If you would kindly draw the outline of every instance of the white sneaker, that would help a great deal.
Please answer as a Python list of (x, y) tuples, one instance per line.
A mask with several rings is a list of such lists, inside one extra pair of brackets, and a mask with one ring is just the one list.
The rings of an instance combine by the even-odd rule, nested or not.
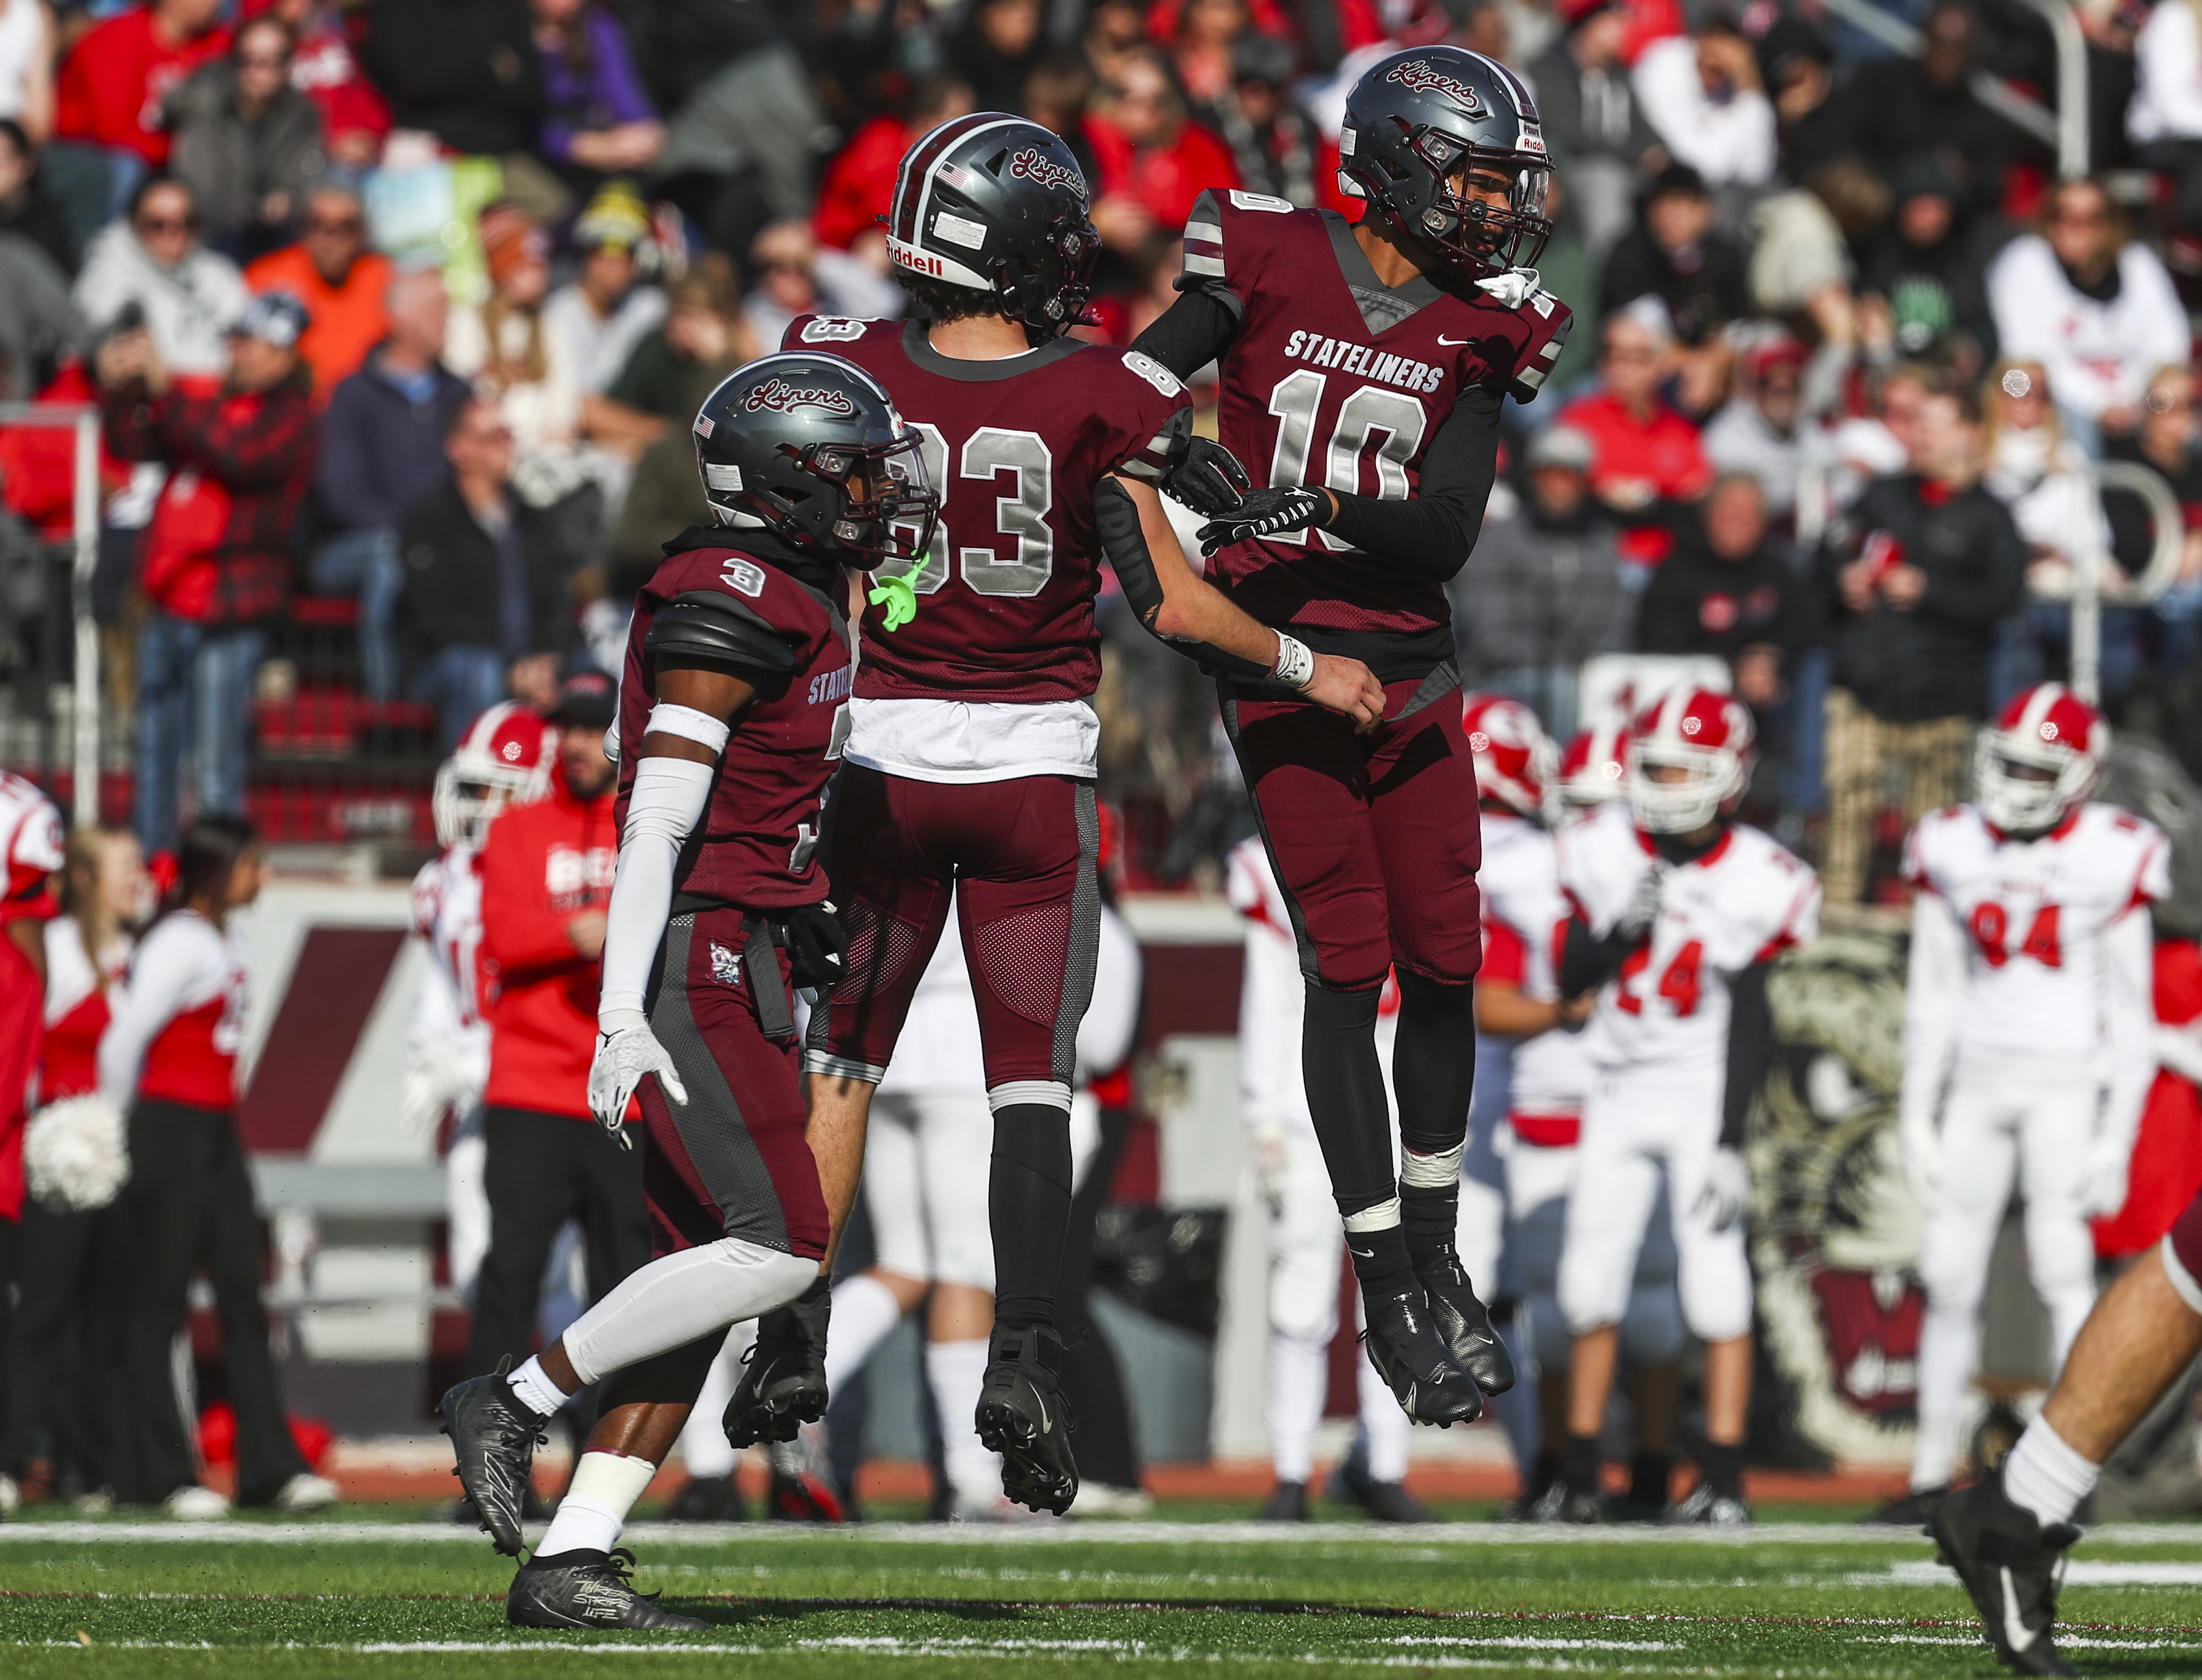
[(73, 1502), (73, 1508), (79, 1516), (90, 1517), (107, 1516), (112, 1512), (115, 1504), (110, 1489), (101, 1488), (78, 1495)]
[(273, 1502), (275, 1508), (287, 1512), (298, 1512), (324, 1509), (339, 1502), (341, 1494), (335, 1484), (328, 1479), (308, 1472), (291, 1477), (278, 1492)]
[(3, 1473), (0, 1473), (0, 1520), (10, 1519), (19, 1512), (22, 1502), (18, 1485), (12, 1477)]
[(197, 1484), (178, 1488), (163, 1501), (163, 1509), (169, 1517), (184, 1521), (204, 1521), (217, 1520), (228, 1516), (230, 1510), (230, 1501), (214, 1490)]
[(1153, 1498), (1142, 1489), (1092, 1482), (1082, 1483), (1069, 1515), (1092, 1518), (1140, 1518), (1151, 1515), (1154, 1508)]

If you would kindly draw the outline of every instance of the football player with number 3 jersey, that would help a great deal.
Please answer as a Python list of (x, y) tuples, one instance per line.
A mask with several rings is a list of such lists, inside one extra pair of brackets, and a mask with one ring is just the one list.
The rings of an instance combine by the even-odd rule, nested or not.
[[(1318, 648), (1360, 657), (1385, 685), (1384, 721), (1358, 735), (1269, 683), (1221, 678), (1222, 711), (1289, 905), (1307, 986), (1304, 1052), (1310, 1101), (1369, 1311), (1368, 1349), (1411, 1415), (1441, 1424), (1475, 1414), (1481, 1402), (1459, 1392), (1459, 1374), (1496, 1394), (1513, 1377), (1453, 1247), (1473, 1069), (1471, 983), (1479, 963), (1477, 789), (1462, 724), (1451, 618), (1444, 588), (1473, 547), (1493, 476), (1503, 402), (1534, 398), (1564, 344), (1570, 311), (1540, 288), (1534, 264), (1551, 229), (1544, 212), (1551, 169), (1533, 98), (1513, 73), (1481, 55), (1440, 45), (1394, 54), (1369, 68), (1349, 95), (1341, 139), (1340, 186), (1369, 206), (1361, 223), (1256, 193), (1205, 193), (1186, 226), (1180, 298), (1136, 343), (1180, 376), (1219, 362), (1221, 444), (1240, 463), (1243, 495), (1198, 504), (1214, 578), (1232, 599)], [(1402, 1164), (1396, 1176), (1373, 1040), (1377, 993), (1393, 968), (1402, 992), (1396, 1062)]]
[(2024, 1195), (2027, 1265), (2050, 1318), (2052, 1361), (2060, 1366), (2094, 1300), (2094, 1249), (2087, 1223), (2123, 1205), (2134, 1141), (2154, 1070), (2151, 903), (2169, 891), (2168, 841), (2154, 824), (2089, 799), (2109, 747), (2109, 729), (2093, 709), (2054, 682), (2020, 693), (1981, 739), (1973, 801), (1922, 818), (1907, 842), (1905, 875), (1918, 887), (1911, 947), (1899, 1126), (1905, 1172), (1927, 1212), (1919, 1269), (1928, 1300), (1918, 1363), (1919, 1426), (1910, 1499), (1890, 1512), (1916, 1521), (1951, 1483), (1979, 1336), (1981, 1306), (1994, 1241), (2015, 1184)]
[(1627, 805), (1609, 805), (1558, 832), (1561, 882), (1578, 911), (1561, 968), (1564, 996), (1593, 976), (1600, 984), (1588, 1036), (1597, 1076), (1583, 1111), (1576, 1171), (1558, 1277), (1558, 1302), (1574, 1335), (1566, 1483), (1594, 1521), (1599, 1433), (1635, 1264), (1663, 1176), (1668, 1190), (1684, 1320), (1706, 1347), (1706, 1450), (1699, 1486), (1674, 1513), (1680, 1521), (1747, 1523), (1740, 1473), (1752, 1368), (1752, 1291), (1742, 1222), (1750, 1185), (1740, 1150), (1752, 1095), (1763, 1083), (1770, 1046), (1764, 986), (1774, 958), (1816, 934), (1821, 896), (1815, 873), (1759, 830), (1732, 820), (1748, 783), (1754, 730), (1746, 706), (1728, 695), (1680, 687), (1651, 704), (1634, 720), (1627, 747)]
[[(1095, 869), (1099, 640), (1092, 609), (1106, 557), (1145, 627), (1206, 659), (1342, 711), (1344, 729), (1374, 724), (1382, 693), (1366, 669), (1265, 628), (1194, 574), (1176, 546), (1156, 490), (1188, 460), (1191, 405), (1180, 380), (1148, 357), (1074, 339), (1098, 245), (1077, 162), (1053, 133), (1021, 118), (981, 112), (937, 126), (904, 155), (888, 212), (888, 253), (914, 306), (908, 323), (798, 319), (786, 345), (845, 356), (876, 377), (920, 437), (941, 516), (929, 552), (875, 571), (835, 805), (830, 875), (848, 920), (850, 972), (812, 1020), (805, 1060), (836, 1230), (853, 1194), (866, 1114), (953, 902), (978, 1004), (994, 1131), (989, 1199), (996, 1258), (996, 1320), (977, 1423), (1012, 1498), (1037, 1509), (1067, 1510), (1078, 1485), (1055, 1387), (1062, 1348), (1052, 1323), (1071, 1188), (1069, 1123), (1076, 1030), (1092, 995), (1101, 911)], [(780, 1394), (823, 1398), (814, 1336), (783, 1318), (766, 1323), (730, 1412), (732, 1435), (785, 1428)]]

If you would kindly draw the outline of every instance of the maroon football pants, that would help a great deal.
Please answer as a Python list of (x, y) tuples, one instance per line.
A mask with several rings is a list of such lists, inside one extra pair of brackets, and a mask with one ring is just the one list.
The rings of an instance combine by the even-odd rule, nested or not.
[(1368, 735), (1357, 735), (1350, 721), (1305, 701), (1267, 698), (1272, 693), (1225, 681), (1218, 685), (1222, 712), (1292, 922), (1304, 976), (1327, 989), (1349, 991), (1377, 987), (1392, 966), (1451, 986), (1471, 981), (1481, 963), (1478, 794), (1472, 756), (1463, 727), (1457, 675), (1448, 664), (1426, 679), (1387, 684), (1385, 719)]
[(1029, 1086), (1060, 1088), (1054, 1099), (1066, 1102), (1074, 1072), (1076, 1031), (1091, 1000), (1098, 946), (1098, 814), (1092, 783), (1053, 775), (978, 783), (933, 783), (845, 763), (836, 783), (828, 874), (850, 940), (846, 972), (812, 1016), (805, 1069), (875, 1082), (884, 1076), (918, 984), (955, 905), (974, 987), (989, 1092), (1049, 1101)]
[(668, 928), (647, 1009), (652, 1030), (671, 1058), (688, 1094), (686, 1105), (670, 1103), (654, 1078), (644, 1081), (639, 1093), (645, 1123), (644, 1186), (656, 1256), (733, 1237), (810, 1259), (824, 1258), (829, 1225), (815, 1163), (805, 1138), (807, 1111), (800, 1082), (798, 1043), (792, 1035), (775, 1040), (761, 1025), (754, 989), (759, 978), (786, 993), (787, 959), (774, 949), (774, 971), (762, 977), (750, 974), (744, 955), (748, 942), (744, 912), (733, 907), (677, 915)]

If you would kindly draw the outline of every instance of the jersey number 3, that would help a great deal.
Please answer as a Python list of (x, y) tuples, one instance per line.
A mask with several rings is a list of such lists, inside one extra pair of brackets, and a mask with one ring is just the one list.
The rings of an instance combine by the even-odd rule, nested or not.
[[(998, 489), (999, 475), (1015, 474), (1013, 493), (994, 496), (994, 534), (1014, 540), (1014, 557), (1005, 557), (1000, 546), (955, 547), (949, 531), (949, 508), (957, 498), (951, 489), (950, 445), (939, 428), (925, 421), (914, 421), (928, 480), (939, 489), (944, 509), (933, 538), (933, 558), (913, 588), (920, 595), (932, 594), (945, 585), (951, 564), (941, 557), (953, 556), (970, 588), (984, 596), (1028, 598), (1041, 592), (1052, 574), (1055, 536), (1046, 517), (1052, 507), (1052, 454), (1044, 439), (1032, 431), (982, 427), (971, 435), (960, 451), (958, 480)], [(881, 575), (904, 575), (902, 569), (882, 566)]]

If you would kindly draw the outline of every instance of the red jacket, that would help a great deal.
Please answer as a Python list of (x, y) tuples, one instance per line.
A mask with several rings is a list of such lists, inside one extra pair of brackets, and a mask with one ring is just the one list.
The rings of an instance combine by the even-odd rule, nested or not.
[(888, 211), (901, 156), (916, 137), (899, 118), (881, 115), (864, 125), (828, 165), (813, 214), (812, 230), (821, 244), (845, 251)]
[(1237, 187), (1240, 183), (1234, 156), (1221, 139), (1196, 123), (1186, 121), (1175, 139), (1167, 146), (1138, 148), (1110, 122), (1102, 117), (1087, 117), (1082, 127), (1095, 160), (1093, 190), (1096, 199), (1122, 193), (1141, 203), (1165, 234), (1180, 231), (1203, 191)]
[(165, 43), (156, 32), (150, 7), (140, 6), (112, 17), (90, 29), (62, 61), (56, 76), (56, 138), (135, 151), (156, 169), (167, 163), (172, 136), (156, 124), (165, 96), (201, 64), (227, 51), (230, 31), (220, 27), (179, 45)]
[(550, 798), (506, 810), (489, 827), (480, 858), (482, 899), (481, 958), (489, 1001), (492, 1052), (485, 1104), (589, 1118), (587, 1078), (594, 1048), (599, 983), (599, 962), (579, 955), (566, 931), (567, 922), (584, 911), (606, 908), (615, 876), (616, 839), (612, 789), (584, 803), (556, 772)]

